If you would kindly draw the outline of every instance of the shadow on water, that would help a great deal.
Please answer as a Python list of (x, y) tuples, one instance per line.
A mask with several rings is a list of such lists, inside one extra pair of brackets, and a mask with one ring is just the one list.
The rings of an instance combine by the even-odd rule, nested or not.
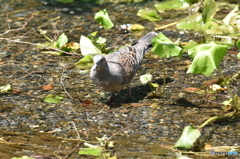
[(194, 108), (198, 108), (200, 107), (196, 105), (184, 98), (180, 98), (176, 100), (177, 105), (180, 106), (189, 107)]
[[(131, 88), (131, 97), (129, 100), (128, 95), (128, 89), (124, 89), (119, 92), (116, 93), (113, 101), (108, 100), (110, 99), (110, 95), (105, 96), (100, 98), (100, 101), (107, 104), (111, 106), (111, 108), (117, 108), (121, 106), (121, 104), (133, 103), (137, 103), (141, 100), (142, 100), (147, 97), (150, 92), (151, 94), (151, 88), (146, 84), (144, 85), (142, 85), (134, 87)], [(156, 83), (159, 84), (160, 87), (163, 86), (163, 79), (159, 79), (152, 81), (152, 83)], [(166, 84), (173, 82), (174, 81), (170, 78), (166, 78)], [(156, 98), (158, 98), (157, 96)]]

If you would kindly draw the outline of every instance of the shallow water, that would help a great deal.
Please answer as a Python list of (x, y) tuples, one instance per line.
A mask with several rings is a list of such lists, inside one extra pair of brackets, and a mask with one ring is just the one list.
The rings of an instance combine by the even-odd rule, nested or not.
[[(203, 82), (221, 76), (217, 73), (209, 77), (201, 75), (185, 74), (190, 60), (185, 54), (183, 59), (173, 58), (165, 59), (165, 63), (168, 77), (165, 94), (157, 97), (152, 97), (150, 88), (146, 85), (140, 85), (139, 76), (146, 73), (151, 73), (154, 78), (153, 82), (163, 85), (163, 75), (162, 60), (151, 53), (147, 54), (141, 69), (134, 79), (132, 89), (132, 99), (130, 103), (126, 98), (126, 88), (116, 95), (116, 101), (110, 105), (106, 104), (108, 96), (90, 81), (88, 72), (80, 72), (74, 65), (82, 56), (57, 56), (42, 53), (32, 45), (28, 45), (1, 41), (0, 56), (0, 85), (11, 83), (14, 91), (0, 95), (0, 126), (1, 130), (0, 155), (4, 158), (18, 157), (26, 155), (35, 158), (56, 158), (60, 156), (64, 158), (86, 158), (77, 154), (79, 148), (84, 147), (84, 141), (90, 143), (96, 142), (95, 136), (99, 138), (105, 135), (115, 142), (115, 148), (110, 152), (120, 158), (176, 158), (176, 153), (169, 148), (177, 141), (186, 125), (198, 126), (211, 117), (226, 113), (219, 104), (228, 98), (228, 92), (226, 91), (215, 94), (203, 94), (187, 93), (183, 91), (184, 88), (193, 87), (204, 89)], [(23, 25), (33, 13), (33, 18), (24, 29), (13, 31), (2, 37), (17, 37), (23, 41), (38, 43), (48, 41), (36, 30), (40, 28), (44, 30), (53, 38), (60, 32), (64, 32), (71, 42), (78, 42), (80, 35), (87, 35), (94, 31), (98, 31), (99, 35), (108, 39), (107, 45), (113, 49), (132, 42), (142, 35), (153, 30), (156, 25), (169, 23), (175, 19), (166, 19), (157, 23), (143, 20), (135, 15), (139, 8), (151, 6), (155, 3), (151, 1), (144, 3), (98, 4), (77, 2), (73, 4), (62, 4), (51, 1), (24, 1), (13, 0), (0, 3), (7, 7), (9, 25), (13, 30)], [(239, 146), (240, 124), (238, 117), (233, 119), (213, 122), (202, 129), (202, 134), (199, 144), (199, 149), (203, 152), (203, 146), (206, 142), (212, 146)], [(146, 27), (146, 31), (127, 34), (120, 33), (117, 29), (103, 30), (94, 20), (94, 15), (98, 10), (106, 7), (116, 25), (131, 23), (140, 23)], [(221, 65), (223, 72), (227, 75), (234, 75), (239, 69), (239, 63), (235, 55), (228, 54)], [(180, 35), (178, 31), (171, 28), (160, 30), (174, 41), (180, 37), (186, 41), (192, 38), (190, 34)], [(44, 97), (49, 94), (62, 95), (66, 97), (60, 104), (50, 104), (43, 101)], [(1, 30), (7, 30), (8, 26), (5, 21), (6, 13), (1, 12)], [(239, 94), (239, 79), (230, 84), (232, 89)], [(50, 90), (43, 90), (42, 86), (50, 85), (54, 87)], [(199, 158), (199, 156), (189, 155), (193, 158)], [(18, 37), (24, 35), (24, 38)]]

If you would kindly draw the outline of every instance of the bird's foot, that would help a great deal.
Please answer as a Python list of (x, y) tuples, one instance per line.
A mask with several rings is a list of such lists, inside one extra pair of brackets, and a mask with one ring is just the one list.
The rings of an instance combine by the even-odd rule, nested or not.
[(112, 103), (110, 102), (114, 101), (115, 97), (115, 93), (111, 93), (110, 100), (109, 102)]

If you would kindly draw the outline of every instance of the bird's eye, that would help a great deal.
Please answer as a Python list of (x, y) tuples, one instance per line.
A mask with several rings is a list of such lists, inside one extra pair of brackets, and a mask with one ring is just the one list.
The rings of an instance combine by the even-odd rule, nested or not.
[(103, 59), (99, 60), (102, 62), (105, 60)]

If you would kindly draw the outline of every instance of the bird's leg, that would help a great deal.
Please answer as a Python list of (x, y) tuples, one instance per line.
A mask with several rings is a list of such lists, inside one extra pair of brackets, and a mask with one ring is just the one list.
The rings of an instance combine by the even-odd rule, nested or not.
[(130, 99), (131, 97), (131, 85), (128, 85), (128, 91), (127, 98)]
[(114, 100), (115, 98), (115, 93), (111, 93), (110, 100), (110, 102)]

